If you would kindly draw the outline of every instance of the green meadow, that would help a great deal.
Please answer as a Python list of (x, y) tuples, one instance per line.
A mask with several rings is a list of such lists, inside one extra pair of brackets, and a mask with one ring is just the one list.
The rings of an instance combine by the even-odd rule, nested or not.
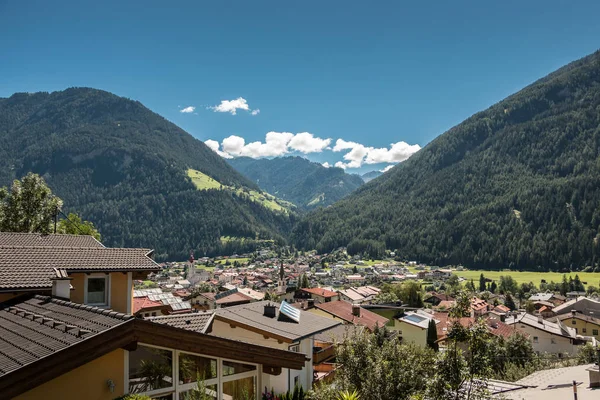
[(258, 203), (267, 208), (275, 211), (288, 212), (293, 206), (291, 203), (278, 199), (270, 194), (253, 190), (238, 188), (222, 184), (218, 181), (199, 171), (192, 169), (188, 169), (187, 173), (198, 190), (229, 190), (241, 197), (246, 197), (253, 201)]
[(536, 286), (540, 285), (542, 278), (547, 282), (553, 281), (556, 282), (561, 282), (565, 274), (568, 280), (570, 276), (574, 278), (576, 274), (585, 285), (600, 286), (600, 273), (586, 272), (559, 273), (555, 272), (540, 272), (518, 271), (509, 271), (511, 270), (500, 271), (465, 270), (463, 271), (452, 271), (458, 276), (469, 280), (473, 279), (477, 285), (481, 273), (483, 273), (486, 278), (498, 281), (500, 276), (511, 276), (518, 284), (533, 282)]

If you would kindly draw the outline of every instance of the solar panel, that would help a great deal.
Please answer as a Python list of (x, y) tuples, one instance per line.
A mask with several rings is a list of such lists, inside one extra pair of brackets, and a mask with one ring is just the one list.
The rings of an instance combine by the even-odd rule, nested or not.
[(425, 320), (426, 318), (419, 316), (412, 314), (414, 315), (409, 315), (405, 316), (405, 319), (410, 321), (412, 322), (419, 323)]
[(298, 323), (300, 322), (300, 314), (301, 316), (300, 310), (293, 307), (287, 303), (288, 302), (283, 301), (280, 306), (280, 310), (279, 308), (280, 313), (294, 321)]

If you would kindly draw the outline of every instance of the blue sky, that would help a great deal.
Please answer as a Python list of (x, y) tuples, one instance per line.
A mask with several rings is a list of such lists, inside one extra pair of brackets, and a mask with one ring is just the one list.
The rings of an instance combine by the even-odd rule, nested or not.
[[(255, 155), (298, 154), (319, 162), (343, 162), (350, 172), (364, 172), (393, 164), (474, 113), (485, 108), (561, 66), (600, 48), (600, 1), (419, 1), (317, 1), (293, 2), (277, 1), (180, 2), (124, 1), (0, 1), (0, 98), (17, 92), (52, 91), (74, 86), (95, 87), (138, 100), (201, 140), (209, 140), (222, 151), (224, 138), (230, 153)], [(231, 101), (243, 98), (248, 108), (231, 113), (232, 102), (215, 109), (223, 101)], [(195, 112), (181, 113), (182, 109), (192, 106)], [(264, 143), (267, 132), (272, 132), (269, 143)]]

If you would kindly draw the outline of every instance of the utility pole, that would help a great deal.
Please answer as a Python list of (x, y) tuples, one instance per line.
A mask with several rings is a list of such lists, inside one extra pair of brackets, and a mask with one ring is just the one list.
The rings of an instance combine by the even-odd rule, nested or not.
[(577, 383), (574, 379), (572, 382), (573, 382), (573, 390), (574, 400), (578, 400), (577, 391)]

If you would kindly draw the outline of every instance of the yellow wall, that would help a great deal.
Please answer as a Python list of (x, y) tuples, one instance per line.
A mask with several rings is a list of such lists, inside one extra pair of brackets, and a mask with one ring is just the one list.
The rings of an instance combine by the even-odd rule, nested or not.
[(83, 304), (84, 302), (84, 285), (85, 273), (75, 273), (68, 276), (72, 278), (71, 283), (73, 289), (70, 294), (70, 300), (73, 302)]
[(401, 331), (402, 343), (409, 343), (411, 342), (424, 347), (427, 345), (427, 329), (421, 328), (417, 326), (395, 319), (394, 320), (394, 325), (393, 330), (397, 331)]
[(127, 285), (128, 277), (127, 273), (111, 273), (111, 309), (120, 312), (124, 313), (128, 313), (127, 307), (128, 301), (128, 295), (131, 303), (131, 299), (134, 293), (130, 290), (128, 294)]
[[(595, 338), (600, 340), (600, 324), (590, 321), (585, 321), (579, 318), (570, 318), (562, 321), (564, 325), (569, 327), (576, 328), (578, 335), (587, 336), (594, 336)], [(597, 335), (593, 335), (593, 329), (599, 330)], [(584, 327), (586, 330), (585, 334), (583, 331)], [(571, 323), (575, 320), (575, 324)]]
[[(116, 272), (114, 273), (110, 273), (110, 308), (116, 311), (124, 313), (128, 313), (127, 307), (128, 301), (128, 297), (131, 299), (133, 295), (133, 291), (127, 291), (128, 273)], [(71, 292), (71, 301), (82, 304), (84, 303), (85, 273), (75, 273), (69, 275), (72, 279), (71, 284), (74, 288)]]
[(314, 308), (307, 310), (310, 312), (317, 315), (332, 319), (337, 321), (341, 321), (342, 323), (347, 324), (348, 322), (331, 314), (324, 311), (316, 308)]
[[(89, 400), (111, 400), (124, 394), (124, 360), (125, 350), (118, 349), (82, 366), (64, 374), (21, 395), (18, 396), (14, 399), (21, 400), (71, 400), (69, 399), (78, 400), (84, 399)], [(111, 379), (115, 384), (114, 392), (110, 392), (107, 383), (107, 379)]]

